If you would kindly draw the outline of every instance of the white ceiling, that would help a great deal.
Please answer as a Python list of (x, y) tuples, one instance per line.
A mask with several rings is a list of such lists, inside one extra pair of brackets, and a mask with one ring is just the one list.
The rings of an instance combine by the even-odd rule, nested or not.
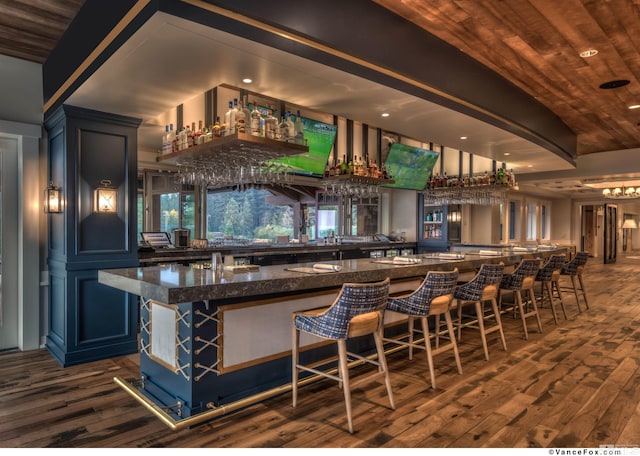
[[(138, 136), (139, 147), (159, 151), (167, 114), (178, 105), (221, 84), (227, 84), (324, 112), (352, 119), (425, 142), (432, 142), (505, 163), (520, 176), (531, 174), (539, 177), (539, 182), (528, 182), (531, 189), (546, 192), (559, 192), (572, 195), (597, 196), (599, 192), (583, 185), (573, 165), (530, 141), (465, 115), (405, 93), (282, 51), (164, 13), (158, 12), (149, 20), (86, 81), (66, 100), (68, 104), (143, 119)], [(240, 81), (249, 76), (255, 82), (246, 86)], [(381, 118), (383, 112), (391, 113), (389, 117)], [(581, 156), (577, 161), (589, 159)]]

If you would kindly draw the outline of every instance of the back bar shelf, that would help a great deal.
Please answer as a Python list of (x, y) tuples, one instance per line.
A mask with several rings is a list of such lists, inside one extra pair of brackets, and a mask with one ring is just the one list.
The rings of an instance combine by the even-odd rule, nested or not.
[(243, 133), (237, 133), (215, 139), (209, 142), (190, 147), (181, 151), (168, 153), (157, 157), (155, 162), (183, 166), (217, 165), (226, 167), (231, 166), (240, 166), (272, 159), (307, 153), (310, 149), (304, 145), (265, 138)]

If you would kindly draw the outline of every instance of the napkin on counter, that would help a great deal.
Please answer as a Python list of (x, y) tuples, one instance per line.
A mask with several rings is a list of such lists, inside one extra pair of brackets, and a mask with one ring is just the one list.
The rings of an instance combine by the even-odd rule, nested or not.
[(313, 269), (320, 270), (325, 270), (337, 272), (341, 271), (342, 267), (338, 265), (326, 264), (320, 263), (316, 263), (313, 265)]
[(464, 258), (464, 254), (458, 253), (446, 253), (442, 252), (444, 253), (439, 253), (438, 256), (439, 258), (448, 259), (462, 259)]
[(526, 247), (513, 246), (515, 247), (511, 248), (514, 250), (512, 251), (523, 252), (529, 251), (530, 250)]
[(404, 256), (396, 256), (393, 258), (393, 262), (397, 264), (416, 264), (421, 262), (422, 261), (418, 258), (412, 258)]
[(480, 255), (494, 256), (498, 256), (502, 255), (502, 252), (498, 251), (490, 250), (481, 250), (479, 251)]

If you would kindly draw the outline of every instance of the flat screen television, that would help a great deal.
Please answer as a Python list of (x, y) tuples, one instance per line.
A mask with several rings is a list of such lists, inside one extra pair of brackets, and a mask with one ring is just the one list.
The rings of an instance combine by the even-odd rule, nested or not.
[(292, 172), (296, 174), (318, 177), (322, 177), (337, 134), (337, 126), (311, 119), (301, 117), (303, 124), (304, 137), (309, 148), (308, 153), (301, 154), (274, 160), (274, 162), (287, 164), (292, 168)]
[(388, 155), (384, 164), (388, 172), (394, 180), (395, 184), (385, 184), (386, 187), (415, 190), (424, 190), (434, 166), (438, 159), (439, 154), (434, 151), (397, 143), (391, 145)]

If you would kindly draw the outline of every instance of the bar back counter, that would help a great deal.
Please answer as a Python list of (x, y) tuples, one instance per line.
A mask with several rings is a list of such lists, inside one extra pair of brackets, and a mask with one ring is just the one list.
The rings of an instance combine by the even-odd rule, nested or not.
[[(373, 282), (391, 278), (391, 293), (414, 291), (429, 270), (451, 270), (456, 267), (461, 272), (474, 272), (484, 263), (516, 264), (523, 258), (545, 258), (554, 253), (565, 253), (565, 249), (548, 248), (540, 251), (515, 251), (510, 249), (487, 251), (468, 251), (457, 254), (427, 254), (410, 256), (415, 262), (396, 262), (392, 257), (351, 259), (322, 262), (326, 269), (314, 268), (313, 262), (253, 267), (253, 271), (245, 269), (215, 271), (174, 264), (133, 268), (101, 270), (98, 275), (98, 282), (140, 297), (140, 378), (134, 380), (118, 378), (114, 380), (173, 430), (188, 427), (290, 390), (291, 374), (291, 312), (330, 305), (344, 282)], [(301, 355), (306, 363), (333, 356), (332, 348), (319, 339), (308, 335), (301, 339)], [(406, 320), (400, 315), (386, 313), (384, 331), (394, 331)], [(375, 353), (372, 339), (355, 340), (356, 351)], [(317, 380), (311, 375), (299, 384), (304, 384)]]

